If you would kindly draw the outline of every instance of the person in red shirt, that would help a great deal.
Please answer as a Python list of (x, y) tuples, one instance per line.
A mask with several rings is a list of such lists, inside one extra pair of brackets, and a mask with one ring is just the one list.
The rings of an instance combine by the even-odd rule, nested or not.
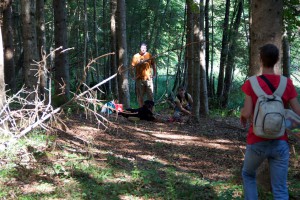
[[(241, 117), (240, 115), (241, 124), (245, 127), (248, 121), (251, 123), (247, 136), (247, 143), (242, 172), (245, 199), (249, 199), (253, 200), (258, 199), (258, 196), (256, 180), (256, 172), (258, 168), (265, 159), (268, 159), (271, 181), (273, 197), (276, 199), (284, 200), (289, 198), (287, 184), (287, 180), (289, 157), (289, 146), (287, 141), (288, 139), (287, 133), (282, 137), (275, 139), (267, 139), (256, 136), (253, 131), (252, 119), (256, 102), (258, 98), (252, 88), (249, 80), (247, 80), (242, 87), (242, 90), (245, 94), (244, 106), (241, 110)], [(279, 50), (274, 44), (266, 44), (260, 48), (260, 59), (262, 67), (262, 73), (276, 89), (278, 87), (280, 80), (280, 75), (275, 75), (274, 66), (279, 61)], [(297, 99), (297, 93), (291, 79), (288, 78), (287, 85), (282, 97), (283, 102), (286, 107), (290, 106), (291, 108), (296, 114), (300, 115), (300, 105)], [(257, 76), (260, 87), (264, 90), (264, 92), (270, 95), (272, 92), (268, 85), (261, 77)]]
[(133, 78), (136, 82), (136, 93), (138, 102), (140, 107), (142, 107), (144, 102), (144, 95), (147, 94), (147, 100), (149, 100), (154, 101), (153, 92), (153, 82), (152, 78), (156, 76), (156, 65), (154, 59), (151, 54), (147, 51), (147, 45), (144, 43), (142, 43), (140, 48), (140, 52), (134, 55), (132, 59), (131, 65), (133, 70), (135, 70), (135, 76), (133, 72)]

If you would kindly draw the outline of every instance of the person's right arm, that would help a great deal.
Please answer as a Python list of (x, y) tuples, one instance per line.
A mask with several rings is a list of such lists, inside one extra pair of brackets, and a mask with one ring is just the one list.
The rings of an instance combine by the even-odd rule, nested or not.
[(248, 95), (246, 95), (244, 103), (244, 107), (241, 110), (240, 120), (242, 125), (244, 126), (242, 127), (246, 127), (247, 122), (250, 118), (251, 119), (252, 114), (253, 110), (253, 106), (252, 97)]

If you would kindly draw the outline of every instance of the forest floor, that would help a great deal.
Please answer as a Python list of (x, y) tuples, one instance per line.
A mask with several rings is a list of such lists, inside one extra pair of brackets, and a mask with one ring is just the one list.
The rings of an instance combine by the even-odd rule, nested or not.
[[(50, 136), (49, 143), (32, 148), (27, 146), (27, 153), (31, 154), (24, 165), (24, 155), (18, 162), (17, 166), (5, 173), (5, 178), (0, 179), (0, 199), (150, 199), (242, 199), (241, 168), (245, 150), (247, 130), (242, 128), (237, 117), (217, 117), (201, 118), (199, 123), (194, 123), (186, 119), (181, 122), (169, 122), (170, 111), (165, 110), (157, 116), (164, 122), (155, 122), (141, 121), (133, 122), (121, 116), (111, 115), (107, 118), (110, 122), (104, 124), (109, 128), (98, 127), (96, 122), (88, 119), (84, 115), (74, 114), (64, 119), (65, 125), (60, 128), (65, 130), (57, 130), (55, 137)], [(300, 197), (299, 147), (295, 152), (291, 154), (291, 190), (294, 196)], [(268, 195), (262, 199), (269, 199)], [(47, 153), (41, 154), (44, 150)]]
[(142, 165), (150, 161), (154, 160), (166, 166), (172, 166), (182, 171), (188, 172), (192, 172), (206, 179), (213, 180), (227, 180), (232, 178), (237, 169), (242, 166), (242, 161), (244, 156), (246, 136), (246, 130), (242, 128), (239, 123), (239, 119), (235, 117), (217, 118), (201, 118), (199, 123), (195, 123), (189, 122), (186, 118), (181, 122), (170, 122), (166, 120), (169, 116), (166, 114), (161, 114), (156, 117), (162, 119), (166, 122), (156, 122), (142, 121), (133, 122), (121, 116), (116, 117), (114, 114), (108, 118), (113, 124), (110, 128), (104, 131), (93, 125), (87, 120), (83, 122), (81, 118), (75, 118), (67, 122), (67, 126), (71, 128), (67, 132), (71, 138), (81, 138), (85, 141), (93, 140), (93, 146), (100, 150), (113, 152), (114, 155), (133, 160)]

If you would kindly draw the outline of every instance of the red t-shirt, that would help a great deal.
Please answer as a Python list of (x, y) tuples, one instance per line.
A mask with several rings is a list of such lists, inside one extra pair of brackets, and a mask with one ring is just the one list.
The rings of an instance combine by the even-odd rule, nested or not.
[[(289, 106), (288, 105), (289, 100), (293, 99), (294, 98), (298, 95), (296, 90), (293, 84), (291, 79), (288, 78), (286, 89), (284, 93), (283, 94), (282, 99), (285, 107)], [(246, 95), (251, 96), (253, 104), (253, 112), (254, 114), (255, 105), (258, 98), (252, 88), (249, 80), (247, 80), (242, 87), (242, 90)], [(253, 144), (258, 142), (270, 140), (271, 139), (267, 139), (256, 136), (253, 131), (253, 124), (251, 123), (248, 133), (247, 138), (247, 144)], [(272, 84), (276, 89), (279, 85), (280, 79), (280, 75), (270, 74), (264, 74), (264, 75)], [(259, 84), (263, 90), (267, 94), (272, 94), (272, 91), (262, 78), (258, 77), (258, 80)], [(277, 139), (280, 140), (288, 140), (287, 133), (285, 133), (285, 135)]]

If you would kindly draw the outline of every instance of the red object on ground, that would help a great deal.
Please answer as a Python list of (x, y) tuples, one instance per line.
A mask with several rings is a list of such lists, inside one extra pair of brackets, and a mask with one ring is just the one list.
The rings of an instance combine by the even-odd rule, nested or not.
[(122, 112), (123, 110), (123, 104), (115, 104), (115, 108), (117, 112)]

